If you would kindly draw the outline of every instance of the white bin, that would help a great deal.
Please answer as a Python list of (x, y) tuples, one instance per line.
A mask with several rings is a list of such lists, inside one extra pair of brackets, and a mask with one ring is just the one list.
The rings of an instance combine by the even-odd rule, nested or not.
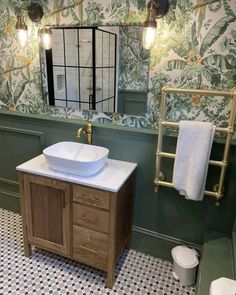
[(196, 272), (197, 266), (199, 262), (198, 257), (198, 253), (193, 249), (191, 249), (185, 246), (176, 246), (176, 247), (172, 249), (171, 253), (173, 258), (173, 275), (176, 280), (179, 280), (181, 285), (185, 286), (189, 286), (194, 284), (196, 279)]

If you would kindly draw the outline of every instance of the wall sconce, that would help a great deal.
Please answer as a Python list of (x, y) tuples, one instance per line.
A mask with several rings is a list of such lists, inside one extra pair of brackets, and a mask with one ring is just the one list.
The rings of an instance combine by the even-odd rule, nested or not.
[(24, 47), (27, 41), (28, 29), (26, 24), (25, 23), (24, 18), (21, 11), (20, 11), (17, 17), (16, 29), (18, 41), (21, 46)]
[(42, 47), (47, 50), (51, 49), (52, 47), (52, 32), (50, 28), (45, 27), (40, 30), (39, 39), (40, 37), (40, 43), (41, 47)]
[(157, 23), (156, 19), (162, 17), (167, 13), (168, 9), (168, 4), (167, 0), (150, 0), (147, 6), (148, 12), (148, 13), (147, 17), (143, 24), (143, 30), (142, 43), (144, 48), (147, 49), (151, 49), (155, 44), (157, 32)]
[(32, 22), (39, 22), (42, 18), (44, 14), (43, 10), (41, 6), (41, 5), (32, 2), (28, 8), (24, 9), (25, 8), (20, 8), (19, 12), (17, 16), (17, 21), (16, 25), (17, 37), (19, 42), (22, 47), (26, 45), (27, 40), (28, 36), (28, 29), (23, 16), (22, 11), (25, 10), (28, 12), (28, 15)]

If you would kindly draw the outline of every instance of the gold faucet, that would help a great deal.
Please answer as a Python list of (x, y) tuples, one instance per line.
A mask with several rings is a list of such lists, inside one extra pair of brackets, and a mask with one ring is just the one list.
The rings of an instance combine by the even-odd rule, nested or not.
[(86, 127), (84, 128), (79, 128), (77, 132), (77, 138), (80, 139), (81, 135), (81, 133), (87, 135), (87, 142), (88, 144), (92, 144), (92, 137), (93, 129), (92, 122), (90, 119), (87, 123)]

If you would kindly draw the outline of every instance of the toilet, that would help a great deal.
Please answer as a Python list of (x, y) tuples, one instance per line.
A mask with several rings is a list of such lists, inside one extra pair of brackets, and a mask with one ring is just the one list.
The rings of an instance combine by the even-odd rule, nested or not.
[(212, 282), (210, 286), (209, 295), (236, 295), (236, 281), (228, 278), (223, 277), (212, 281)]

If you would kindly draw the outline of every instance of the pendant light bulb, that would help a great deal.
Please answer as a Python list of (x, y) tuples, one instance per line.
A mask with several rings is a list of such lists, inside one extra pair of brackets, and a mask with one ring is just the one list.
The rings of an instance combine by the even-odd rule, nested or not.
[(156, 27), (146, 27), (144, 28), (143, 29), (143, 33), (142, 40), (143, 46), (144, 48), (149, 50), (150, 49), (155, 45), (156, 38), (157, 34), (157, 30)]
[(18, 31), (17, 29), (17, 34), (19, 45), (20, 43), (21, 47), (24, 47), (26, 45), (28, 38), (28, 32), (26, 30), (20, 29)]
[(142, 42), (144, 48), (147, 49), (151, 49), (155, 44), (157, 33), (157, 21), (156, 23), (157, 10), (159, 6), (159, 5), (155, 0), (151, 0), (148, 4), (148, 15), (143, 25), (143, 29)]
[(28, 29), (25, 23), (24, 18), (21, 12), (20, 12), (17, 17), (16, 29), (17, 37), (19, 43), (23, 48), (26, 44), (28, 39)]
[(50, 28), (43, 28), (40, 32), (40, 43), (43, 48), (47, 50), (51, 49), (52, 47), (52, 32)]

